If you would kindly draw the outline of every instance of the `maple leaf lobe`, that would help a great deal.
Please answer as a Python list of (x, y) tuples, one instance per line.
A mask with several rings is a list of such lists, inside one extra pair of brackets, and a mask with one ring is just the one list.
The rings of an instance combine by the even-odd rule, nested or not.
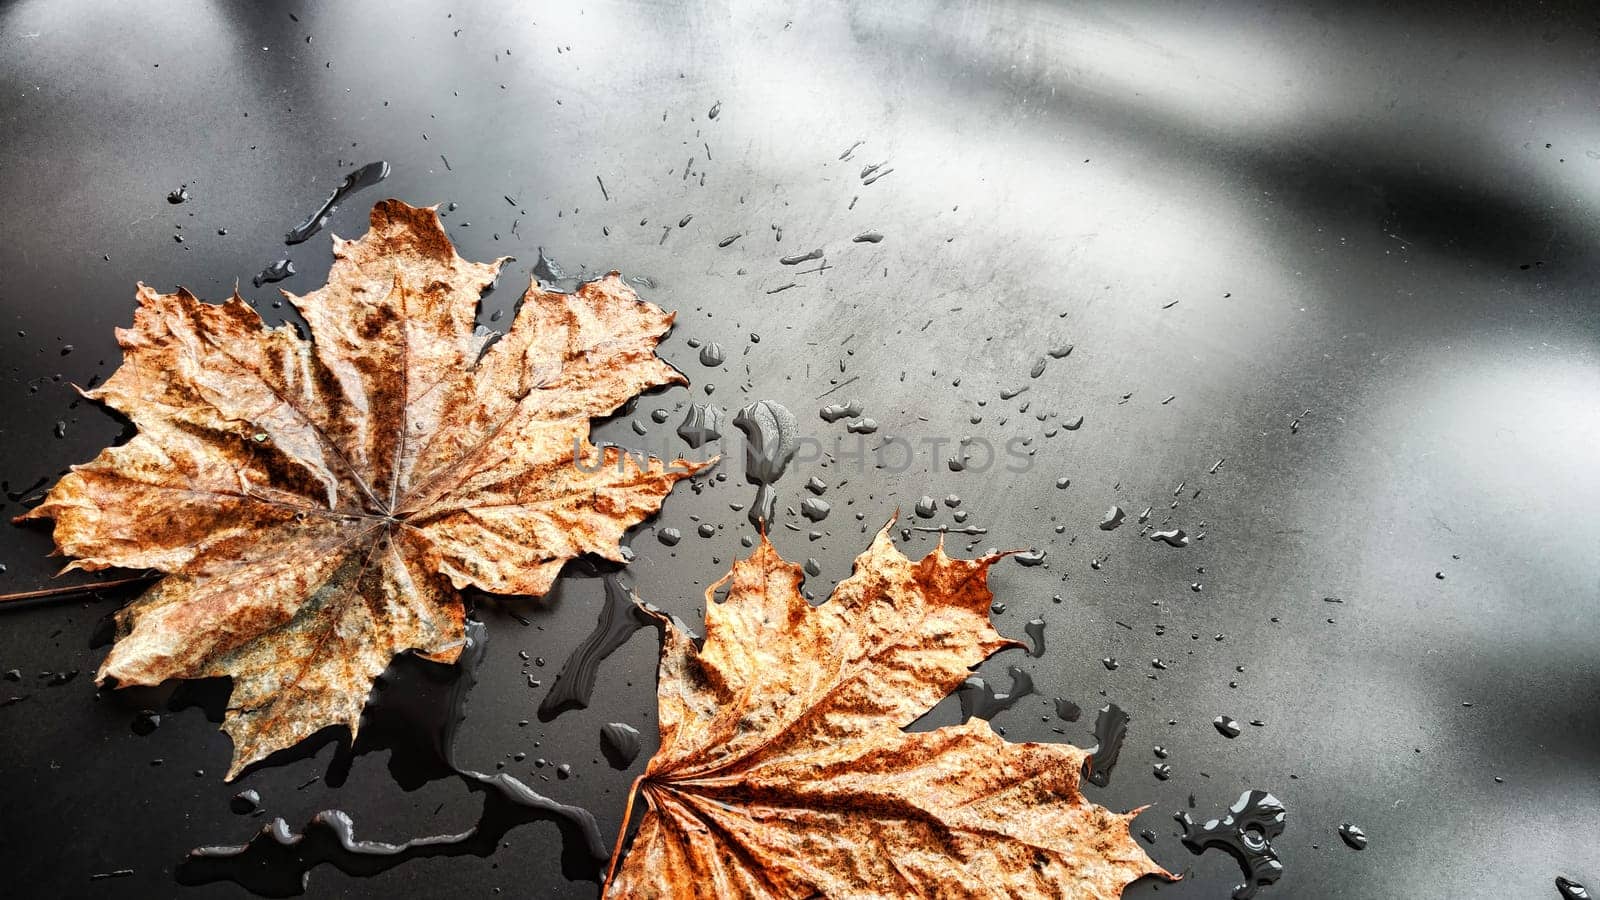
[(141, 283), (133, 326), (116, 331), (124, 364), (89, 396), (127, 416), (138, 429), (130, 440), (71, 470), (24, 519), (54, 518), (57, 552), (76, 557), (65, 569), (149, 568), (168, 575), (117, 614), (118, 638), (97, 677), (121, 685), (158, 683), (171, 678), (232, 677), (233, 689), (223, 727), (235, 743), (230, 779), (249, 764), (333, 724), (356, 730), (372, 681), (397, 653), (409, 650), (453, 662), (464, 639), (461, 588), (543, 595), (567, 560), (587, 552), (619, 560), (622, 532), (656, 511), (673, 484), (707, 463), (640, 461), (588, 441), (589, 419), (609, 414), (640, 391), (686, 380), (654, 353), (674, 317), (640, 298), (613, 273), (568, 295), (530, 286), (506, 334), (491, 342), (474, 328), (478, 302), (504, 262), (473, 263), (458, 256), (435, 211), (388, 199), (373, 207), (369, 233), (353, 242), (334, 238), (334, 262), (326, 285), (301, 297), (283, 292), (310, 329), (309, 341), (290, 325), (269, 328), (237, 293), (222, 304), (206, 304), (184, 289), (165, 295)]

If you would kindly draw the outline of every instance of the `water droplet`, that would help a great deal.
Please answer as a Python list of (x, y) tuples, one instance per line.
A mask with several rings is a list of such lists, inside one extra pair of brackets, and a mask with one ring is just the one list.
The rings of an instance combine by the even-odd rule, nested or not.
[(1345, 844), (1355, 850), (1364, 850), (1368, 844), (1368, 837), (1361, 828), (1349, 823), (1342, 823), (1338, 829), (1338, 834)]
[(1559, 875), (1556, 879), (1556, 885), (1563, 900), (1590, 900), (1590, 895), (1583, 884)]
[(1125, 517), (1125, 511), (1119, 506), (1114, 505), (1106, 512), (1099, 523), (1100, 530), (1109, 531), (1114, 530), (1121, 525)]
[(1235, 888), (1231, 896), (1237, 900), (1253, 898), (1260, 887), (1277, 882), (1282, 876), (1284, 868), (1270, 842), (1284, 831), (1286, 813), (1280, 801), (1267, 791), (1252, 790), (1241, 794), (1226, 816), (1199, 825), (1184, 811), (1173, 816), (1183, 829), (1182, 842), (1196, 856), (1213, 847), (1223, 849), (1238, 861), (1247, 880)]
[(706, 344), (700, 349), (699, 358), (701, 365), (708, 367), (715, 367), (723, 365), (726, 360), (726, 353), (720, 343), (713, 341)]
[(1241, 728), (1236, 720), (1224, 715), (1220, 715), (1213, 720), (1213, 724), (1217, 731), (1225, 737), (1230, 739), (1235, 738), (1241, 733)]
[(253, 285), (258, 288), (264, 284), (280, 282), (296, 274), (296, 270), (291, 260), (287, 258), (282, 258), (272, 263), (252, 278)]
[(248, 789), (237, 792), (230, 800), (230, 810), (237, 815), (248, 815), (260, 808), (261, 802), (260, 794), (255, 789)]
[(134, 734), (144, 736), (151, 734), (158, 728), (161, 722), (161, 716), (153, 709), (141, 709), (135, 716), (131, 723), (131, 729)]
[(627, 769), (637, 757), (641, 748), (641, 736), (638, 730), (625, 723), (613, 722), (601, 727), (601, 741), (602, 751), (612, 768), (619, 770)]
[(1046, 650), (1045, 637), (1045, 630), (1046, 624), (1042, 618), (1036, 618), (1026, 623), (1024, 629), (1030, 640), (1029, 655), (1036, 658), (1043, 656)]
[(956, 691), (961, 712), (961, 721), (965, 722), (974, 717), (989, 720), (999, 713), (1010, 708), (1023, 697), (1033, 693), (1034, 687), (1030, 676), (1020, 668), (1013, 666), (1007, 669), (1012, 681), (1010, 693), (998, 693), (980, 676), (969, 676)]
[(781, 264), (791, 266), (804, 262), (822, 258), (825, 251), (821, 248), (817, 248), (806, 253), (790, 255), (783, 257), (779, 260)]
[(809, 520), (815, 522), (825, 520), (831, 511), (831, 506), (827, 502), (815, 497), (808, 497), (803, 500), (800, 509), (802, 515)]
[(541, 245), (537, 250), (537, 256), (532, 271), (533, 276), (539, 285), (547, 289), (558, 287), (560, 283), (566, 278), (566, 274), (558, 262), (552, 257), (547, 255)]
[(937, 502), (930, 496), (924, 495), (916, 501), (914, 508), (915, 515), (921, 518), (931, 518), (937, 513)]
[(854, 242), (863, 243), (879, 243), (885, 238), (882, 234), (876, 231), (867, 231), (856, 235), (853, 239)]
[(293, 245), (304, 241), (322, 229), (337, 209), (340, 202), (352, 193), (376, 184), (387, 178), (391, 170), (387, 161), (377, 161), (363, 166), (347, 174), (331, 194), (301, 223), (289, 231), (285, 238), (285, 243)]
[(1075, 702), (1062, 698), (1054, 698), (1054, 704), (1057, 717), (1064, 721), (1077, 722), (1081, 716), (1081, 707)]
[(657, 623), (641, 609), (631, 590), (624, 586), (614, 573), (603, 577), (604, 600), (594, 629), (574, 649), (558, 673), (550, 690), (540, 704), (538, 712), (540, 721), (551, 721), (567, 710), (586, 708), (591, 698), (600, 663), (625, 642), (640, 628)]
[(681, 540), (681, 531), (674, 527), (662, 527), (657, 532), (657, 537), (659, 542), (667, 547), (676, 546)]
[(1038, 566), (1043, 564), (1046, 558), (1047, 551), (1038, 548), (1034, 548), (1029, 550), (1014, 554), (1013, 557), (1018, 564), (1028, 567)]
[(1097, 745), (1090, 752), (1083, 764), (1083, 777), (1095, 785), (1103, 787), (1109, 784), (1111, 773), (1118, 759), (1126, 736), (1130, 716), (1113, 702), (1099, 709), (1094, 729)]
[(852, 418), (861, 416), (864, 410), (863, 406), (859, 400), (852, 400), (846, 404), (830, 404), (819, 410), (820, 417), (825, 421), (832, 423), (844, 418)]
[(677, 428), (677, 434), (692, 448), (698, 449), (707, 442), (721, 439), (725, 416), (722, 408), (714, 405), (696, 403), (687, 410), (684, 420)]
[(1151, 532), (1150, 540), (1164, 542), (1173, 547), (1186, 547), (1189, 543), (1189, 539), (1184, 530), (1180, 528), (1170, 530)]
[(745, 434), (745, 479), (758, 487), (757, 497), (748, 512), (749, 521), (758, 527), (773, 522), (776, 509), (776, 496), (772, 486), (783, 474), (798, 447), (798, 424), (792, 413), (780, 404), (769, 400), (762, 400), (744, 407), (735, 415), (734, 424)]
[(847, 423), (846, 428), (847, 432), (857, 434), (871, 434), (876, 432), (879, 427), (877, 422), (871, 418), (863, 418), (856, 421)]

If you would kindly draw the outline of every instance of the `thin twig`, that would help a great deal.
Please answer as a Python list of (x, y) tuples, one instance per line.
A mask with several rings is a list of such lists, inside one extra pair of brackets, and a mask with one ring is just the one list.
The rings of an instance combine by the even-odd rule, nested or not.
[(139, 575), (118, 579), (13, 593), (0, 595), (0, 603), (72, 596), (91, 592), (147, 582), (159, 577), (160, 573), (149, 572)]

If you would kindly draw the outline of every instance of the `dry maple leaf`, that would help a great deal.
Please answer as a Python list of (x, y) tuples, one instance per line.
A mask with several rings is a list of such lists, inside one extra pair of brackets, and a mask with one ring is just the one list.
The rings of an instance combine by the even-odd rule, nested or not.
[[(1086, 751), (1064, 744), (1006, 743), (981, 719), (920, 734), (901, 730), (958, 686), (984, 657), (1021, 643), (1003, 638), (990, 625), (986, 572), (997, 558), (953, 560), (940, 548), (914, 564), (895, 548), (885, 527), (826, 602), (813, 608), (799, 592), (803, 571), (781, 559), (767, 540), (707, 592), (704, 647), (668, 625), (658, 674), (660, 749), (634, 787), (648, 807), (631, 848), (607, 882), (608, 897), (849, 897), (882, 896), (1114, 898), (1141, 875), (1172, 876), (1146, 856), (1128, 833), (1131, 818), (1088, 802), (1078, 790)], [(719, 604), (713, 594), (725, 584), (728, 596)]]
[(54, 518), (57, 551), (77, 558), (66, 569), (151, 568), (169, 574), (118, 614), (118, 639), (97, 675), (121, 685), (151, 685), (173, 678), (232, 677), (233, 689), (223, 728), (234, 741), (230, 780), (244, 767), (329, 725), (346, 724), (354, 736), (373, 679), (402, 650), (453, 662), (464, 640), (461, 587), (528, 596), (545, 593), (565, 561), (586, 552), (621, 561), (620, 535), (656, 510), (675, 482), (706, 464), (638, 460), (588, 441), (589, 424), (647, 388), (687, 381), (654, 353), (673, 316), (640, 299), (614, 274), (567, 294), (529, 288), (508, 333), (491, 344), (475, 328), (476, 305), (503, 263), (476, 264), (458, 257), (434, 210), (387, 200), (372, 209), (370, 231), (356, 242), (334, 238), (334, 262), (326, 286), (300, 298), (285, 293), (311, 329), (308, 342), (291, 325), (269, 328), (238, 294), (219, 306), (140, 285), (133, 328), (117, 330), (125, 362), (104, 385), (86, 394), (132, 419), (138, 434), (71, 471), (25, 519)]

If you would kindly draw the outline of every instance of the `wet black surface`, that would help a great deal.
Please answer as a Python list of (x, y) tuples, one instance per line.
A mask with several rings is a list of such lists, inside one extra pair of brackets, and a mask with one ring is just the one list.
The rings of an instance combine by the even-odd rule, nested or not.
[[(1042, 616), (1047, 652), (998, 654), (978, 674), (1001, 687), (1017, 665), (1036, 688), (993, 719), (1013, 739), (1094, 741), (1091, 722), (1058, 720), (1053, 697), (1093, 710), (1113, 701), (1132, 716), (1120, 768), (1091, 798), (1118, 809), (1153, 803), (1134, 828), (1154, 832), (1153, 857), (1193, 879), (1128, 896), (1225, 898), (1241, 874), (1223, 852), (1190, 857), (1172, 815), (1215, 816), (1247, 790), (1271, 791), (1288, 812), (1273, 845), (1285, 872), (1258, 897), (1558, 897), (1555, 877), (1600, 881), (1600, 471), (1592, 464), (1600, 441), (1600, 133), (1595, 127), (1600, 17), (1590, 4), (1375, 6), (1001, 4), (573, 5), (506, 11), (484, 4), (103, 4), (38, 0), (0, 5), (0, 348), (0, 469), (8, 517), (62, 471), (117, 438), (123, 426), (69, 391), (111, 372), (137, 280), (220, 299), (236, 285), (274, 319), (275, 287), (308, 292), (327, 274), (330, 233), (354, 238), (380, 196), (455, 206), (445, 223), (469, 259), (517, 255), (483, 313), (491, 328), (508, 312), (543, 249), (571, 277), (619, 269), (680, 320), (663, 352), (694, 384), (647, 398), (597, 434), (628, 446), (697, 456), (674, 433), (690, 403), (780, 402), (797, 415), (801, 436), (841, 454), (825, 466), (804, 445), (777, 484), (776, 543), (789, 559), (816, 558), (820, 597), (897, 507), (904, 524), (986, 530), (947, 538), (952, 551), (1038, 547), (1041, 565), (996, 567), (997, 627), (1015, 638)], [(239, 896), (237, 885), (177, 888), (174, 873), (190, 847), (242, 843), (275, 816), (299, 829), (325, 808), (347, 811), (361, 839), (393, 843), (472, 827), (485, 800), (405, 743), (346, 756), (325, 739), (227, 785), (217, 686), (96, 695), (91, 637), (124, 594), (0, 611), (0, 749), (0, 862), (14, 896)], [(640, 631), (598, 667), (593, 703), (540, 722), (537, 708), (603, 605), (602, 578), (570, 577), (546, 601), (480, 603), (491, 641), (455, 753), (463, 768), (511, 774), (558, 802), (589, 808), (611, 836), (627, 786), (654, 748), (654, 629)], [(683, 532), (675, 547), (641, 529), (627, 578), (644, 598), (693, 623), (705, 589), (738, 553), (755, 489), (736, 467), (698, 493), (680, 485), (658, 522)], [(560, 830), (537, 821), (508, 831), (496, 853), (417, 859), (364, 878), (323, 865), (309, 876), (312, 895), (594, 894), (594, 883), (564, 879)], [(5, 526), (0, 592), (49, 586), (48, 534)], [(354, 167), (385, 159), (390, 178), (343, 201), (322, 233), (290, 248), (282, 240)], [(645, 746), (626, 771), (608, 765), (599, 733), (611, 721), (638, 727)], [(808, 477), (824, 480), (831, 515), (815, 524), (798, 514)], [(879, 470), (847, 453), (908, 440)], [(253, 288), (250, 277), (287, 256), (298, 274)], [(229, 803), (245, 787), (260, 792), (260, 813), (237, 816)], [(927, 520), (911, 515), (917, 498), (953, 495)], [(861, 411), (831, 424), (816, 411), (855, 400)], [(1357, 822), (1371, 843), (1355, 852), (1337, 831)], [(1113, 504), (1129, 513), (1116, 531), (1096, 527)], [(911, 531), (907, 552), (930, 549), (938, 533)], [(706, 367), (697, 348), (716, 342), (727, 359)], [(1211, 725), (1220, 714), (1240, 723), (1231, 741)], [(1182, 527), (1187, 547), (1148, 539)], [(959, 718), (954, 697), (925, 721)]]

